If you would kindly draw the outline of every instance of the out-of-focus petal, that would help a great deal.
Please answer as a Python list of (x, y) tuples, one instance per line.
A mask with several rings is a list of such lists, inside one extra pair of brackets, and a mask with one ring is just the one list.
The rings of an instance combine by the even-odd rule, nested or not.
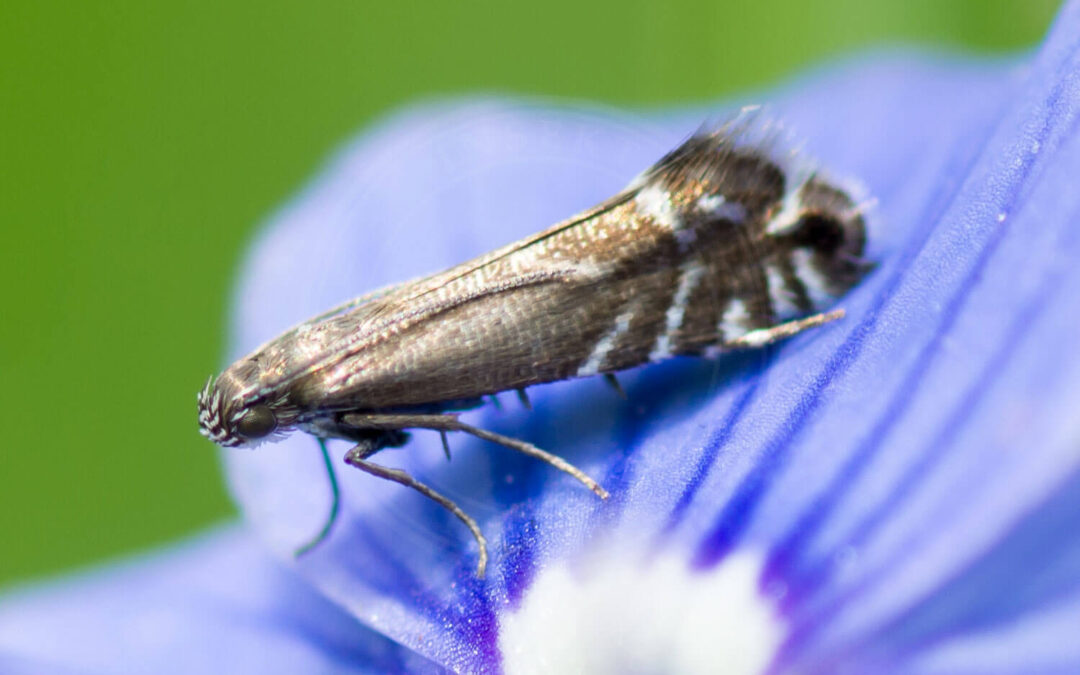
[(8, 591), (0, 604), (0, 673), (157, 673), (441, 673), (445, 670), (365, 627), (317, 593), (265, 553), (264, 549), (248, 534), (233, 525), (153, 554), (54, 582)]

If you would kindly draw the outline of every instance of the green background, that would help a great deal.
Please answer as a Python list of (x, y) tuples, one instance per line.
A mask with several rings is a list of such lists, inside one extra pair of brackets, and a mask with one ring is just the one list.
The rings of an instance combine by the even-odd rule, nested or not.
[(0, 265), (4, 297), (0, 336), (0, 405), (4, 431), (0, 473), (0, 584), (163, 543), (230, 515), (214, 449), (196, 433), (195, 392), (218, 366), (224, 348), (226, 303), (235, 265), (259, 221), (298, 188), (336, 145), (388, 109), (423, 97), (476, 91), (517, 92), (633, 104), (705, 99), (789, 77), (807, 66), (864, 46), (913, 42), (986, 52), (1036, 45), (1053, 17), (1056, 0), (797, 0), (588, 2), (559, 0), (536, 3), (445, 1), (422, 3), (305, 2), (118, 2), (105, 5), (6, 0), (0, 6)]

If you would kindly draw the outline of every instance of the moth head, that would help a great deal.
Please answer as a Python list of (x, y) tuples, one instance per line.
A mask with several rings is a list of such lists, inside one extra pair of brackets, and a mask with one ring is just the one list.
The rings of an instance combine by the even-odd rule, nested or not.
[(279, 431), (283, 428), (281, 412), (274, 403), (259, 400), (245, 402), (231, 393), (228, 378), (222, 377), (215, 382), (211, 377), (198, 395), (200, 434), (223, 447), (253, 446), (281, 435)]
[(766, 228), (789, 253), (796, 272), (814, 295), (841, 296), (859, 281), (872, 266), (863, 256), (866, 239), (864, 206), (856, 203), (848, 192), (816, 176), (808, 179), (783, 206)]

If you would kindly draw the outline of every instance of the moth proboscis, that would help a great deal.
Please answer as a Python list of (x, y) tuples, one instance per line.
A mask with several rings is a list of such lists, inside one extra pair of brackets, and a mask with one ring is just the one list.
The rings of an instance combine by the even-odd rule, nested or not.
[[(401, 470), (384, 467), (369, 460), (380, 449), (404, 445), (408, 429), (434, 429), (444, 437), (450, 431), (464, 432), (545, 461), (606, 499), (605, 489), (567, 461), (526, 442), (467, 425), (458, 419), (459, 411), (477, 406), (484, 396), (553, 381), (606, 374), (679, 355), (709, 356), (726, 350), (762, 346), (843, 316), (843, 310), (823, 311), (859, 281), (869, 267), (862, 257), (866, 239), (863, 206), (795, 153), (774, 153), (772, 139), (747, 140), (759, 127), (744, 119), (695, 134), (608, 200), (549, 229), (432, 276), (382, 289), (339, 306), (295, 327), (253, 351), (206, 384), (198, 396), (200, 433), (222, 446), (253, 445), (298, 429), (318, 437), (325, 454), (325, 438), (355, 442), (344, 461), (366, 472), (411, 487), (449, 510), (468, 527), (478, 546), (477, 576), (484, 576), (488, 557), (486, 541), (476, 521), (449, 499)], [(327, 535), (337, 514), (337, 482), (332, 517), (308, 549)]]

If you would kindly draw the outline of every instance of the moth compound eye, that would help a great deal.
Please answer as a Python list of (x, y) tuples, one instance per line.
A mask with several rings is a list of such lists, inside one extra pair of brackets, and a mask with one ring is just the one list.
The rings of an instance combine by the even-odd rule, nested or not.
[(247, 440), (254, 440), (264, 438), (273, 432), (277, 426), (277, 421), (273, 413), (267, 405), (257, 405), (248, 410), (236, 425), (235, 432)]
[(801, 218), (796, 230), (795, 237), (800, 245), (810, 248), (817, 252), (828, 255), (834, 253), (843, 245), (845, 238), (844, 228), (836, 219), (821, 215), (809, 215)]
[(825, 256), (834, 256), (847, 261), (859, 259), (863, 252), (866, 236), (865, 225), (860, 211), (846, 192), (817, 178), (808, 181), (800, 192), (801, 217), (793, 231), (797, 246), (805, 247)]

